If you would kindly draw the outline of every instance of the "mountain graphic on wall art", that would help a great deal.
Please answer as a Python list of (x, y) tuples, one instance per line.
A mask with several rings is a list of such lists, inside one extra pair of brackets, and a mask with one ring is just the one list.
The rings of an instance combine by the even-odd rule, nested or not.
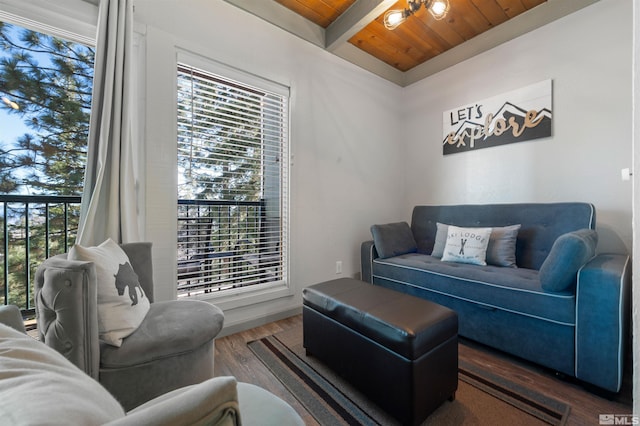
[(551, 136), (552, 112), (545, 107), (539, 111), (533, 111), (534, 117), (527, 120), (528, 111), (509, 102), (505, 102), (492, 116), (491, 120), (487, 122), (487, 116), (482, 123), (466, 121), (460, 124), (453, 137), (447, 136), (443, 141), (443, 155), (497, 146)]

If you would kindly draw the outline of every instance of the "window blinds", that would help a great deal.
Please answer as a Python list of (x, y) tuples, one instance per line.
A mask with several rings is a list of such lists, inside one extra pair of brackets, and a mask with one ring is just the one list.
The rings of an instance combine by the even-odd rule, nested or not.
[(284, 95), (182, 63), (177, 63), (177, 152), (178, 176), (178, 293), (222, 290), (283, 281), (286, 277), (287, 229), (287, 197), (288, 97)]

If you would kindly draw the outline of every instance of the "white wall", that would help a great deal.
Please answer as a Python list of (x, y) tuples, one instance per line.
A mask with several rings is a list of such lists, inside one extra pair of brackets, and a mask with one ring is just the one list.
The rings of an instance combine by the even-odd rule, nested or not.
[(176, 236), (175, 53), (178, 47), (291, 87), (291, 150), (293, 158), (291, 172), (291, 266), (289, 279), (295, 291), (295, 296), (246, 308), (227, 310), (225, 324), (231, 326), (301, 306), (301, 291), (303, 287), (335, 277), (335, 261), (343, 261), (343, 277), (359, 273), (359, 242), (370, 238), (369, 226), (374, 223), (393, 220), (401, 216), (403, 194), (397, 178), (401, 173), (403, 157), (398, 137), (400, 119), (398, 99), (401, 89), (220, 0), (179, 0), (164, 1), (136, 0), (134, 6), (136, 23), (146, 25), (146, 89), (147, 215), (146, 238), (154, 243), (156, 291), (160, 299), (175, 298), (175, 265), (166, 259), (175, 259)]
[[(407, 218), (414, 204), (583, 201), (596, 205), (600, 252), (627, 252), (631, 250), (631, 224), (632, 218), (631, 183), (620, 180), (620, 169), (631, 166), (631, 62), (632, 0), (603, 0), (588, 7), (405, 88), (402, 98), (408, 118), (405, 129), (406, 161), (404, 169), (406, 197), (404, 214)], [(442, 112), (547, 79), (553, 79), (553, 137), (444, 156), (442, 152)]]

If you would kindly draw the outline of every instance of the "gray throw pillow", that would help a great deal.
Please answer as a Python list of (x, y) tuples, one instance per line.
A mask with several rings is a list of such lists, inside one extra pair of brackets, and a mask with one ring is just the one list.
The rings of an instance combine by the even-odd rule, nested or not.
[(519, 229), (522, 228), (520, 224), (503, 227), (493, 227), (488, 246), (486, 256), (486, 260), (487, 264), (491, 265), (516, 268), (516, 243)]
[(414, 237), (409, 225), (405, 222), (392, 223), (371, 226), (371, 232), (373, 236), (375, 248), (381, 258), (387, 258), (417, 251), (417, 245)]
[(437, 222), (436, 224), (437, 228), (436, 233), (434, 245), (431, 256), (438, 258), (442, 258), (446, 244), (447, 239), (448, 227), (449, 225)]
[(598, 239), (596, 231), (591, 229), (582, 229), (577, 231), (566, 233), (557, 238), (553, 245), (549, 254), (543, 263), (540, 269), (539, 276), (542, 288), (547, 291), (559, 292), (571, 289), (575, 285), (578, 271), (582, 266), (594, 256)]

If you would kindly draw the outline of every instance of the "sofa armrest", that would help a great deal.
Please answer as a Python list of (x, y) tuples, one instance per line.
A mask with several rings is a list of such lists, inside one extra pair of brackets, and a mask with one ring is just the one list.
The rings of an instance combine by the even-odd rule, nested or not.
[(13, 305), (7, 305), (3, 306), (0, 306), (0, 323), (7, 325), (22, 333), (26, 333), (23, 319), (20, 310), (17, 306)]
[(375, 247), (373, 240), (369, 240), (371, 241), (366, 241), (361, 244), (361, 280), (365, 282), (373, 283), (372, 272), (372, 266), (373, 260), (379, 257), (378, 253)]
[(98, 379), (100, 359), (97, 312), (97, 283), (95, 266), (92, 262), (67, 260), (65, 255), (58, 255), (44, 261), (37, 269), (35, 280), (35, 300), (38, 329), (41, 341), (53, 348), (94, 379)]
[(210, 379), (198, 384), (180, 388), (160, 396), (128, 412), (126, 416), (115, 421), (108, 423), (109, 426), (142, 425), (167, 426), (179, 424), (240, 425), (237, 385), (235, 378), (227, 376)]
[(576, 296), (576, 342), (575, 377), (610, 391), (617, 392), (621, 389), (625, 355), (630, 323), (630, 285), (631, 271), (629, 256), (617, 254), (600, 254), (588, 262), (578, 273)]

